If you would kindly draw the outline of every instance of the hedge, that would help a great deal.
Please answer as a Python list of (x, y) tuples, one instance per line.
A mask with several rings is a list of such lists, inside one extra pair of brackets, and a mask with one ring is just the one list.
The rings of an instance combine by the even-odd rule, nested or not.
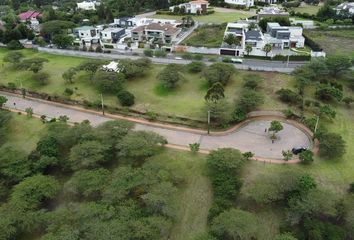
[(113, 49), (115, 47), (113, 45), (105, 44), (104, 47), (109, 49)]
[(323, 50), (319, 44), (317, 43), (304, 33), (303, 34), (303, 35), (305, 39), (305, 44), (310, 47), (313, 51), (321, 51)]

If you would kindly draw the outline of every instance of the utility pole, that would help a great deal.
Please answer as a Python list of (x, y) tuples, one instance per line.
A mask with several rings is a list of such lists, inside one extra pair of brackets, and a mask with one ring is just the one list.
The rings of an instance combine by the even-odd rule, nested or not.
[(314, 131), (314, 137), (315, 139), (315, 135), (318, 127), (319, 119), (319, 115), (317, 115), (317, 118)]
[(290, 66), (289, 65), (289, 59), (290, 55), (287, 56), (287, 60), (286, 67)]
[(100, 96), (101, 94), (101, 101), (102, 111), (103, 115), (105, 115), (104, 106), (103, 96), (101, 92)]
[(208, 131), (207, 129), (208, 136), (210, 133), (210, 110), (208, 110), (208, 115), (207, 119), (208, 125)]

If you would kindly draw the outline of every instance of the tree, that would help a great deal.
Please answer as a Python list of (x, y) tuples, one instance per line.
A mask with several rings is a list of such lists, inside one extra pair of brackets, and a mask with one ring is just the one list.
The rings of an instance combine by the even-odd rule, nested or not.
[(304, 151), (299, 154), (299, 158), (301, 162), (301, 163), (305, 164), (309, 164), (313, 162), (314, 161), (313, 156), (313, 152), (309, 150), (306, 150)]
[(92, 80), (96, 72), (101, 68), (103, 64), (102, 61), (96, 60), (87, 60), (79, 65), (78, 68), (79, 70), (88, 72), (90, 75), (90, 80)]
[(326, 65), (328, 69), (329, 73), (332, 77), (337, 77), (342, 74), (349, 71), (353, 64), (350, 58), (345, 56), (328, 56), (330, 57), (326, 58)]
[(3, 106), (8, 100), (5, 96), (0, 96), (0, 110)]
[(246, 52), (249, 57), (250, 52), (251, 53), (253, 49), (253, 48), (250, 44), (246, 44), (245, 49)]
[(290, 150), (284, 151), (285, 150), (282, 151), (283, 159), (286, 161), (290, 160), (293, 156), (293, 154)]
[(69, 21), (54, 20), (52, 21), (48, 21), (42, 24), (41, 30), (41, 34), (44, 36), (48, 37), (50, 40), (54, 35), (59, 34), (65, 34), (67, 30), (68, 29), (72, 29), (76, 26), (75, 25), (73, 22)]
[(220, 82), (217, 82), (213, 84), (211, 88), (209, 88), (204, 98), (206, 101), (210, 101), (214, 103), (215, 103), (221, 99), (225, 98), (224, 91), (224, 89)]
[(144, 160), (148, 157), (150, 157), (157, 153), (160, 148), (160, 146), (166, 144), (167, 140), (163, 137), (157, 134), (152, 132), (140, 131), (130, 132), (125, 136), (124, 136), (122, 140), (118, 145), (118, 149), (120, 150), (119, 155), (120, 155), (134, 161), (140, 161)]
[(346, 146), (345, 142), (341, 136), (339, 134), (335, 133), (324, 133), (319, 136), (319, 142), (320, 140), (319, 147), (319, 154), (324, 158), (331, 159), (336, 158), (340, 158), (345, 154), (346, 150)]
[(263, 81), (262, 77), (261, 77), (257, 74), (248, 74), (243, 77), (244, 83), (244, 87), (249, 89), (256, 90), (262, 82)]
[(33, 108), (29, 107), (25, 109), (25, 111), (27, 114), (28, 118), (32, 118), (33, 114)]
[(121, 91), (117, 94), (117, 97), (119, 101), (122, 106), (130, 106), (134, 105), (135, 101), (135, 96), (131, 93), (125, 90)]
[(110, 173), (108, 170), (101, 168), (93, 170), (83, 170), (75, 172), (74, 174), (66, 184), (64, 188), (66, 193), (71, 194), (78, 197), (82, 196), (91, 199), (95, 199), (99, 198), (105, 186), (109, 180)]
[(235, 73), (235, 69), (233, 65), (228, 63), (214, 63), (208, 67), (203, 71), (203, 75), (206, 79), (208, 82), (209, 86), (212, 86), (214, 83), (219, 82), (226, 87), (227, 83), (231, 80), (232, 75)]
[(332, 6), (331, 6), (327, 3), (325, 3), (318, 11), (316, 15), (320, 20), (321, 21), (326, 21), (328, 19), (335, 19), (336, 17), (336, 12)]
[(279, 234), (273, 239), (276, 240), (297, 240), (297, 238), (296, 238), (290, 233), (281, 233), (283, 234)]
[(46, 62), (49, 62), (49, 60), (44, 58), (36, 57), (35, 58), (31, 58), (23, 60), (18, 66), (21, 69), (31, 71), (34, 73), (38, 73), (43, 68), (43, 64)]
[(324, 101), (332, 101), (336, 100), (337, 101), (341, 101), (343, 97), (343, 92), (337, 88), (334, 87), (329, 85), (320, 85), (316, 90), (315, 94), (316, 98), (317, 98)]
[(247, 113), (248, 112), (255, 110), (259, 105), (263, 103), (264, 99), (262, 95), (256, 91), (254, 90), (244, 90), (238, 102), (238, 106)]
[(41, 85), (46, 85), (48, 83), (50, 76), (48, 73), (44, 72), (37, 72), (33, 74), (32, 78), (36, 81)]
[(336, 116), (336, 112), (332, 107), (331, 109), (330, 105), (322, 105), (321, 107), (320, 105), (319, 111), (319, 115), (322, 117), (326, 117), (326, 118), (331, 120), (335, 118)]
[(24, 57), (23, 53), (18, 51), (12, 51), (8, 53), (4, 56), (3, 60), (4, 62), (8, 62), (14, 65), (18, 64)]
[(228, 44), (229, 45), (239, 45), (240, 43), (240, 42), (237, 37), (233, 34), (227, 34), (225, 38), (224, 37), (224, 42)]
[(59, 47), (57, 48), (61, 48), (65, 49), (68, 48), (68, 47), (73, 45), (73, 41), (74, 41), (73, 37), (70, 36), (66, 34), (55, 34), (52, 40), (53, 44), (55, 44)]
[(153, 50), (149, 49), (145, 49), (144, 51), (144, 55), (147, 57), (153, 57)]
[(276, 133), (280, 132), (279, 131), (283, 130), (283, 128), (282, 124), (278, 121), (274, 120), (275, 121), (272, 121), (268, 130), (268, 131), (272, 131), (273, 132), (272, 137), (272, 139), (276, 139)]
[(13, 191), (10, 197), (10, 202), (14, 204), (25, 208), (26, 209), (34, 209), (38, 208), (41, 202), (53, 198), (57, 194), (60, 189), (60, 186), (58, 182), (54, 177), (50, 176), (46, 176), (39, 174), (27, 178), (15, 186), (14, 185)]
[(294, 104), (300, 104), (302, 101), (302, 97), (300, 95), (293, 91), (289, 89), (287, 89), (281, 88), (281, 89), (276, 92), (276, 93), (279, 97), (280, 100), (287, 103)]
[(256, 216), (249, 212), (237, 209), (232, 208), (232, 209), (223, 212), (212, 221), (210, 228), (212, 234), (219, 239), (256, 239), (257, 235), (257, 220)]
[(169, 64), (159, 73), (157, 77), (159, 81), (161, 81), (164, 87), (165, 87), (168, 89), (174, 89), (179, 81), (182, 80), (182, 77), (176, 66), (173, 64)]
[(9, 183), (17, 183), (32, 173), (30, 169), (30, 165), (26, 158), (26, 153), (22, 152), (23, 151), (16, 150), (10, 147), (2, 147), (4, 148), (0, 148), (0, 173), (4, 180)]
[(106, 152), (108, 148), (108, 146), (104, 145), (101, 143), (97, 141), (86, 141), (81, 143), (80, 143), (71, 148), (69, 159), (71, 161), (72, 167), (75, 170), (79, 169), (92, 168), (98, 167), (100, 163), (107, 161), (106, 156)]
[(198, 61), (194, 61), (190, 63), (187, 66), (188, 72), (193, 73), (197, 73), (202, 72), (205, 67), (206, 67), (205, 63)]
[(93, 80), (99, 91), (103, 93), (117, 93), (121, 91), (122, 89), (122, 84), (124, 81), (125, 76), (121, 73), (110, 72), (102, 71), (97, 71), (94, 76)]
[(211, 124), (216, 125), (221, 125), (226, 124), (230, 121), (231, 117), (231, 113), (230, 115), (231, 110), (229, 102), (228, 102), (223, 98), (216, 102), (208, 101), (206, 101), (206, 111), (204, 112), (210, 111), (210, 114)]
[(7, 43), (7, 48), (11, 50), (16, 50), (23, 49), (23, 45), (17, 40), (12, 40)]
[(73, 83), (73, 80), (75, 76), (77, 73), (77, 69), (73, 67), (71, 67), (62, 74), (62, 78), (69, 83)]
[(272, 51), (272, 45), (270, 44), (265, 44), (263, 48), (263, 50), (266, 54), (267, 57), (268, 55), (268, 53)]

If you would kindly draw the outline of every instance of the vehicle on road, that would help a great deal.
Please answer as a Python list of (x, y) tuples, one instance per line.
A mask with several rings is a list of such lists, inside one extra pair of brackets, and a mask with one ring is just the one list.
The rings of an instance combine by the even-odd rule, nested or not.
[(183, 60), (183, 58), (181, 57), (175, 57), (175, 60)]
[(241, 64), (243, 63), (243, 60), (239, 58), (231, 58), (231, 61), (232, 63)]
[(296, 147), (298, 148), (293, 148), (292, 151), (293, 154), (297, 155), (301, 153), (302, 152), (307, 150), (307, 148), (303, 147)]

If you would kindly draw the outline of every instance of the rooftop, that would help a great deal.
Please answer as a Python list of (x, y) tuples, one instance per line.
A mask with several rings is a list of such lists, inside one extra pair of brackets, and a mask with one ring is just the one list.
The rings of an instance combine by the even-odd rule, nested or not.
[(124, 28), (107, 28), (101, 31), (102, 32), (118, 32), (122, 30), (124, 30)]
[(27, 20), (31, 18), (35, 18), (40, 17), (43, 15), (39, 12), (35, 11), (29, 11), (21, 13), (18, 15), (21, 20)]
[(75, 30), (94, 30), (96, 29), (92, 26), (83, 26), (75, 28)]
[(140, 26), (132, 30), (132, 32), (140, 32), (144, 30), (148, 30), (163, 31), (166, 33), (164, 34), (172, 34), (176, 33), (179, 29), (171, 24), (154, 23), (150, 23), (150, 24), (144, 26)]
[(249, 30), (251, 31), (247, 31), (245, 35), (246, 35), (246, 40), (262, 40), (262, 36), (260, 31), (258, 30)]

